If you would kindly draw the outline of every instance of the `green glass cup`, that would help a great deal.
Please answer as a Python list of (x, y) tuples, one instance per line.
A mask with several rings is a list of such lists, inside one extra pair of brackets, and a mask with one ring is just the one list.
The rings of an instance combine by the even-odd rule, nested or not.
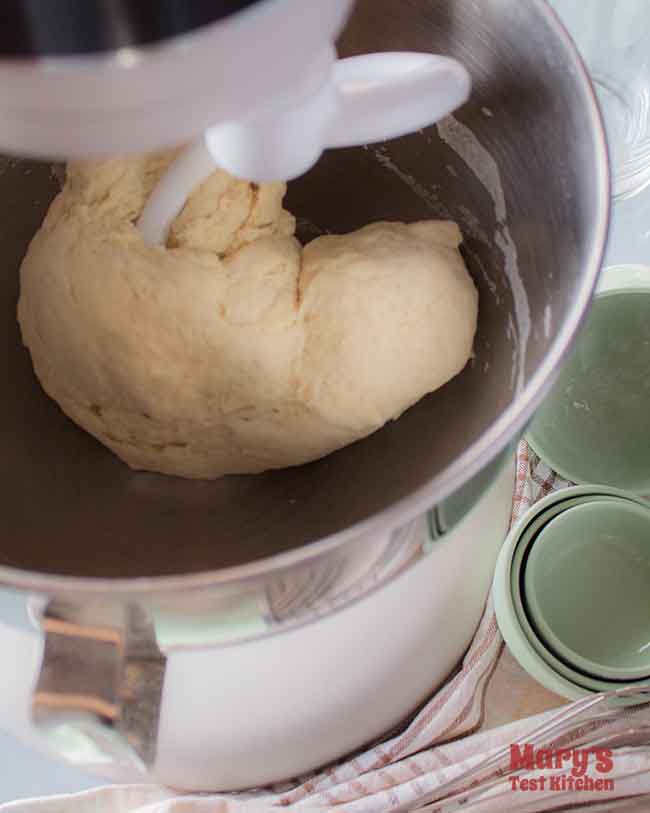
[(574, 348), (568, 358), (556, 383), (538, 411), (527, 433), (527, 439), (534, 451), (564, 478), (576, 483), (598, 483), (622, 488), (638, 494), (650, 494), (650, 269), (642, 266), (619, 266), (604, 270), (595, 300)]

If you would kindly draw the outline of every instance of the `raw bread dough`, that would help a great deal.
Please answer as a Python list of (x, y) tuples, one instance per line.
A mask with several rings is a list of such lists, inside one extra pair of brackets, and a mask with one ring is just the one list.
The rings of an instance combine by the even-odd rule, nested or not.
[(258, 186), (238, 181), (219, 170), (194, 193), (172, 227), (168, 247), (147, 247), (134, 225), (154, 184), (173, 156), (165, 153), (145, 158), (70, 165), (64, 190), (55, 199), (22, 264), (19, 323), (41, 385), (70, 417), (134, 468), (194, 478), (214, 478), (231, 473), (253, 473), (312, 461), (373, 432), (461, 371), (470, 357), (477, 321), (477, 293), (458, 250), (461, 235), (451, 222), (377, 223), (350, 235), (318, 237), (303, 250), (293, 236), (296, 221), (282, 207), (285, 185)]

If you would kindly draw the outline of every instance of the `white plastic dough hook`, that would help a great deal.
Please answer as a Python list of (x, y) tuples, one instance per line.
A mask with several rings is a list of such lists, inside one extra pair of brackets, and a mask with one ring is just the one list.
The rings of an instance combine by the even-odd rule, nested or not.
[(358, 146), (402, 136), (430, 125), (452, 112), (467, 100), (471, 87), (470, 75), (461, 64), (451, 58), (423, 53), (387, 52), (336, 60), (333, 52), (330, 58), (329, 78), (299, 102), (240, 121), (221, 124), (207, 130), (199, 140), (185, 149), (161, 179), (146, 205), (137, 226), (148, 244), (165, 244), (170, 227), (193, 190), (219, 167), (234, 176), (256, 183), (287, 181), (303, 174), (316, 163), (325, 149)]

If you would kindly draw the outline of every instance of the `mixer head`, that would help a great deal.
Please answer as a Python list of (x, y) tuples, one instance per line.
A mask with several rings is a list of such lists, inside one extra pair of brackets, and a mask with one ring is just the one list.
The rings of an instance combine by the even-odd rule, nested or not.
[(210, 126), (229, 120), (239, 121), (252, 112), (280, 102), (300, 88), (325, 49), (331, 47), (347, 19), (354, 0), (154, 0), (3, 0), (0, 9), (0, 150), (27, 156), (54, 158), (83, 157), (158, 149), (193, 139)]
[[(334, 42), (351, 9), (352, 0), (330, 0), (326, 3), (300, 0), (161, 0), (63, 0), (55, 5), (37, 0), (8, 0), (0, 11), (0, 75), (0, 148), (26, 155), (69, 158), (145, 150), (199, 140), (191, 160), (192, 170), (181, 178), (176, 168), (174, 193), (181, 206), (193, 185), (214, 171), (215, 164), (233, 175), (257, 182), (285, 181), (299, 176), (314, 165), (325, 148), (355, 146), (404, 135), (431, 124), (466, 101), (471, 86), (468, 72), (455, 60), (428, 54), (386, 53), (337, 61)], [(167, 223), (179, 207), (166, 205), (166, 214), (145, 232), (151, 241), (160, 242)]]

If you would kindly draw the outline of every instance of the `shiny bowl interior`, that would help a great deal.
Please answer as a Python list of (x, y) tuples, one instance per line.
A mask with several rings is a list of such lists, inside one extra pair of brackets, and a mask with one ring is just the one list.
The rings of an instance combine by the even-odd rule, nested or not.
[(0, 565), (41, 574), (112, 578), (153, 577), (215, 571), (293, 551), (320, 540), (338, 544), (364, 530), (400, 523), (444, 498), (482, 469), (521, 428), (547, 389), (590, 301), (606, 236), (609, 196), (607, 162), (601, 125), (589, 81), (566, 33), (543, 0), (483, 0), (479, 3), (444, 0), (361, 0), (339, 46), (342, 56), (387, 49), (423, 50), (452, 55), (465, 62), (475, 82), (470, 102), (445, 124), (381, 146), (327, 153), (312, 173), (290, 185), (287, 206), (298, 215), (303, 241), (325, 232), (346, 232), (378, 219), (455, 218), (464, 230), (464, 255), (480, 292), (480, 320), (474, 359), (459, 377), (370, 438), (308, 466), (261, 475), (198, 483), (132, 472), (93, 439), (75, 427), (41, 391), (21, 343), (15, 317), (19, 263), (61, 181), (53, 166), (8, 159), (0, 164), (0, 255), (3, 259), (0, 307), (5, 389), (0, 409), (3, 452), (0, 467), (4, 531)]

